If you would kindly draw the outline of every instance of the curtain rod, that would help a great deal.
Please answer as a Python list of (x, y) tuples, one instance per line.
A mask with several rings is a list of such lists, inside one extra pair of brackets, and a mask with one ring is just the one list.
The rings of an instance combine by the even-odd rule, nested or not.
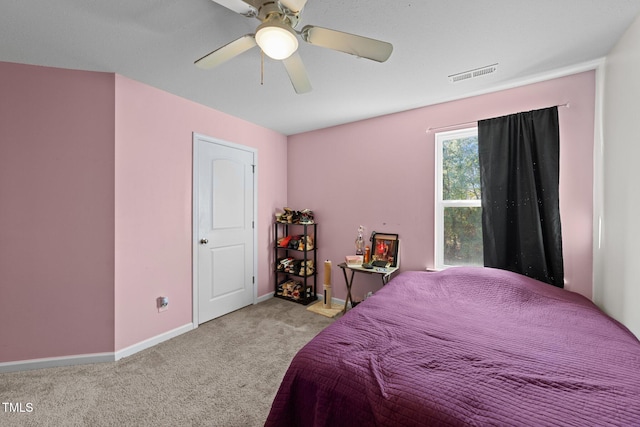
[[(455, 124), (437, 127), (432, 128), (428, 128), (425, 133), (429, 133), (435, 130), (439, 130), (444, 129), (467, 125), (476, 124), (479, 120), (473, 121), (469, 122)], [(567, 103), (561, 104), (556, 105), (556, 107), (563, 107), (570, 108), (570, 104), (568, 101)], [(480, 119), (480, 120), (484, 120), (485, 119)]]

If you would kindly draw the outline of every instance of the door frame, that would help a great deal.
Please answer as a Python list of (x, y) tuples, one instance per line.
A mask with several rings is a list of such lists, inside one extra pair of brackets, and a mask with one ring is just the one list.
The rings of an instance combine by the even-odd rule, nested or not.
[(257, 267), (258, 263), (257, 239), (258, 233), (257, 209), (258, 197), (257, 173), (258, 169), (258, 150), (254, 148), (193, 132), (192, 137), (193, 159), (192, 168), (193, 172), (192, 179), (192, 278), (192, 320), (194, 329), (199, 326), (199, 309), (198, 258), (197, 253), (199, 245), (198, 215), (199, 209), (199, 162), (200, 156), (198, 143), (201, 141), (224, 146), (249, 152), (253, 154), (254, 173), (253, 174), (253, 219), (254, 217), (253, 229), (253, 300), (252, 304), (256, 304), (257, 297), (258, 271)]

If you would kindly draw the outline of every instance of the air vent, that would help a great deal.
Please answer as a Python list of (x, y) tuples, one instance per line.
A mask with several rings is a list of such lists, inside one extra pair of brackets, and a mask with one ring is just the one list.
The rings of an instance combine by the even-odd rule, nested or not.
[(455, 83), (464, 80), (480, 77), (489, 74), (494, 73), (497, 69), (498, 65), (497, 63), (491, 65), (471, 70), (466, 71), (448, 76), (450, 82)]

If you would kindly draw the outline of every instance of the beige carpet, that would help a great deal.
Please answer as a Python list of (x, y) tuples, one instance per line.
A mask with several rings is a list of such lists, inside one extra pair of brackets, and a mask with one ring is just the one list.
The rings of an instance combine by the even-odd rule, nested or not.
[(293, 356), (303, 345), (334, 320), (311, 312), (302, 305), (274, 298), (254, 306), (250, 306), (202, 325), (195, 330), (116, 362), (0, 374), (0, 402), (32, 403), (33, 412), (8, 413), (0, 403), (0, 426), (11, 426), (263, 426), (280, 382)]

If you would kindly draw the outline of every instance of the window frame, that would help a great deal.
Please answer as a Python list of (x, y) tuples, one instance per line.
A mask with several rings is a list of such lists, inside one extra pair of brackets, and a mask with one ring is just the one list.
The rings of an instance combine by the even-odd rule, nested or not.
[(434, 213), (434, 270), (441, 270), (456, 266), (444, 264), (444, 210), (448, 207), (481, 207), (481, 200), (442, 200), (443, 192), (443, 182), (442, 178), (443, 170), (443, 142), (452, 139), (460, 139), (478, 135), (478, 126), (468, 128), (464, 128), (440, 132), (436, 132), (434, 136), (435, 142), (435, 182), (436, 186), (435, 190)]

